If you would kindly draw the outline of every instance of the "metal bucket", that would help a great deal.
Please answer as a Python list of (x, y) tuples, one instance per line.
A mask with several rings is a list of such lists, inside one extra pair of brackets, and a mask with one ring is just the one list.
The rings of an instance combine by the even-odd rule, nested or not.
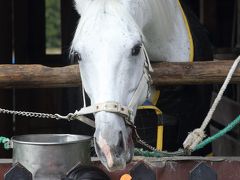
[(13, 154), (13, 163), (20, 163), (32, 173), (34, 180), (58, 180), (62, 177), (74, 166), (80, 162), (84, 165), (88, 165), (90, 162), (90, 157), (91, 137), (78, 135), (60, 134), (42, 134), (38, 135), (27, 135), (17, 136), (12, 138)]

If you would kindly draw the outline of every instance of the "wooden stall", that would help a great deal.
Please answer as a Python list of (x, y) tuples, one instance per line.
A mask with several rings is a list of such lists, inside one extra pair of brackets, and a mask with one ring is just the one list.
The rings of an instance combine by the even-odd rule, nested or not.
[[(61, 31), (61, 54), (46, 54), (46, 0), (0, 0), (0, 107), (8, 109), (52, 113), (66, 114), (80, 108), (82, 104), (81, 95), (79, 88), (80, 83), (79, 70), (77, 65), (69, 66), (68, 56), (68, 52), (78, 19), (79, 18), (73, 7), (73, 2), (70, 0), (59, 0), (61, 8), (59, 13), (61, 21), (60, 27)], [(215, 90), (218, 90), (233, 62), (232, 60), (239, 54), (240, 32), (240, 17), (240, 3), (236, 0), (183, 0), (188, 4), (205, 26), (213, 45), (216, 61), (211, 62), (187, 63), (159, 63), (153, 65), (155, 72), (153, 75), (154, 84), (160, 86), (186, 84), (215, 84)], [(218, 179), (235, 179), (239, 178), (240, 162), (239, 158), (199, 158), (185, 157), (176, 159), (144, 159), (147, 169), (154, 172), (158, 179), (178, 179), (175, 177), (181, 177), (181, 179), (191, 179), (193, 172), (203, 163), (203, 168), (210, 170), (212, 173), (210, 177), (218, 177)], [(0, 136), (12, 137), (14, 135), (37, 133), (78, 133), (83, 134), (82, 131), (87, 126), (74, 122), (68, 123), (64, 121), (59, 121), (43, 119), (25, 118), (0, 114)], [(223, 100), (213, 118), (214, 122), (210, 126), (213, 133), (228, 124), (230, 120), (240, 113), (240, 90), (239, 86), (240, 78), (240, 70), (237, 70), (232, 82), (236, 84), (229, 87)], [(239, 156), (240, 143), (236, 140), (240, 137), (240, 128), (236, 128), (222, 139), (214, 143), (213, 150), (216, 155), (234, 155)], [(0, 178), (8, 171), (11, 166), (11, 161), (2, 159), (11, 157), (11, 152), (7, 152), (0, 148)], [(119, 179), (123, 173), (129, 173), (141, 165), (143, 159), (136, 159), (123, 171), (115, 173), (107, 173), (114, 179)], [(96, 165), (103, 168), (97, 161)], [(205, 176), (203, 179), (209, 178)]]
[[(75, 86), (80, 84), (77, 67), (73, 66), (61, 68), (56, 68), (69, 65), (68, 56), (69, 47), (74, 33), (78, 18), (79, 18), (73, 7), (73, 2), (70, 0), (59, 0), (61, 8), (59, 13), (61, 21), (60, 27), (61, 31), (61, 53), (57, 55), (50, 54), (46, 54), (46, 0), (40, 0), (36, 1), (32, 0), (0, 0), (0, 64), (9, 64), (0, 66), (0, 88), (7, 87), (9, 89), (0, 90), (0, 107), (12, 109), (65, 114), (72, 112), (81, 107), (81, 95), (79, 88)], [(239, 36), (239, 5), (238, 0), (225, 1), (227, 0), (198, 0), (194, 1), (190, 0), (184, 0), (196, 14), (205, 26), (213, 43), (216, 59), (233, 59), (238, 54)], [(212, 69), (213, 64), (171, 64), (154, 65), (157, 71), (153, 76), (154, 82), (160, 85), (169, 85), (185, 83), (185, 84), (196, 83), (206, 83), (205, 79), (212, 79), (211, 83), (221, 83), (223, 80), (232, 62), (221, 61), (213, 63), (220, 69)], [(44, 120), (39, 121), (17, 117), (0, 115), (1, 123), (0, 130), (0, 134), (9, 137), (14, 135), (36, 133), (77, 133), (81, 132), (82, 125), (73, 124), (68, 124), (64, 121), (58, 121)], [(240, 99), (239, 86), (232, 85), (227, 92), (226, 96), (238, 104)], [(31, 81), (21, 79), (17, 73), (21, 73), (30, 74), (29, 68), (35, 68)], [(12, 154), (4, 152), (0, 147), (0, 157), (10, 157)], [(61, 77), (66, 81), (55, 81), (61, 79), (56, 78), (60, 71), (72, 74), (65, 75), (60, 73)], [(200, 66), (206, 67), (214, 74), (199, 71)], [(27, 66), (26, 69), (18, 65), (33, 64), (36, 66)], [(177, 74), (173, 71), (171, 71), (171, 67), (178, 68)], [(46, 74), (46, 70), (55, 73), (55, 80), (53, 74)], [(239, 71), (233, 82), (238, 82)], [(71, 76), (71, 81), (67, 81), (65, 76)], [(31, 89), (18, 89), (25, 86)], [(169, 71), (161, 71), (166, 68), (170, 68)], [(49, 80), (49, 82), (40, 80), (42, 78)], [(48, 67), (38, 66), (36, 64), (44, 65)], [(39, 78), (34, 84), (34, 78)], [(64, 86), (72, 87), (70, 88), (60, 88)], [(169, 77), (162, 79), (158, 77)], [(51, 70), (49, 67), (56, 67)]]

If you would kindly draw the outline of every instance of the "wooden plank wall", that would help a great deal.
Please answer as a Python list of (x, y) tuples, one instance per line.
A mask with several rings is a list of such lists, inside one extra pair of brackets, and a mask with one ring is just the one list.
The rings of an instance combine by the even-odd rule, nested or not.
[[(0, 32), (1, 30), (0, 37), (0, 63), (3, 64), (11, 64), (12, 58), (12, 25), (11, 21), (12, 17), (12, 1), (6, 0), (1, 0), (0, 3)], [(12, 117), (10, 116), (4, 115), (0, 115), (0, 136), (3, 135), (1, 136), (11, 137), (12, 135)], [(0, 90), (0, 107), (12, 108), (12, 90)], [(3, 147), (0, 147), (0, 157), (10, 157), (11, 153), (4, 150), (3, 151)]]
[[(62, 50), (62, 55), (45, 55), (45, 0), (40, 0), (36, 1), (30, 0), (11, 0), (0, 0), (0, 25), (1, 29), (0, 38), (0, 64), (12, 63), (12, 55), (14, 51), (15, 64), (34, 64), (38, 63), (49, 66), (63, 66), (69, 64), (67, 57), (72, 38), (77, 24), (78, 16), (73, 7), (72, 1), (66, 0), (61, 0), (61, 14)], [(70, 88), (68, 89), (40, 89), (18, 90), (10, 90), (0, 91), (0, 106), (4, 108), (40, 112), (66, 114), (74, 111), (82, 106), (81, 91), (77, 88)], [(13, 117), (0, 115), (1, 122), (0, 129), (0, 134), (9, 137), (15, 135), (37, 133), (73, 133), (80, 134), (88, 128), (81, 125), (77, 122), (71, 122), (42, 119), (15, 117), (16, 119), (13, 124)], [(10, 153), (6, 153), (0, 147), (0, 158), (10, 157)], [(13, 100), (16, 104), (13, 106)]]
[[(22, 1), (14, 0), (14, 28), (16, 59), (16, 64), (40, 63), (45, 65), (58, 66), (65, 65), (61, 60), (61, 56), (47, 56), (45, 53), (45, 0), (32, 1), (34, 0), (20, 0)], [(21, 110), (25, 110), (37, 112), (58, 113), (62, 113), (62, 111), (67, 104), (62, 102), (63, 90), (61, 89), (31, 89), (29, 90), (16, 90), (16, 109)], [(43, 119), (30, 118), (26, 118), (16, 117), (16, 125), (15, 123), (16, 131), (13, 133), (17, 135), (21, 134), (42, 133), (68, 133), (70, 125), (69, 125), (64, 121), (59, 121)]]
[[(15, 19), (14, 24), (15, 48), (16, 54), (16, 64), (30, 64), (38, 63), (49, 66), (63, 66), (69, 64), (68, 57), (69, 49), (75, 30), (77, 24), (78, 16), (73, 7), (72, 1), (66, 0), (61, 0), (61, 22), (62, 44), (62, 55), (45, 55), (45, 0), (31, 1), (33, 0), (24, 0), (20, 1), (14, 0), (14, 15)], [(74, 111), (82, 106), (81, 91), (77, 88), (70, 88), (66, 89), (42, 89), (20, 90), (16, 90), (16, 109), (40, 112), (66, 114)], [(84, 134), (88, 134), (87, 126), (83, 126), (78, 122), (69, 122), (62, 120), (58, 121), (54, 120), (27, 118), (16, 117), (15, 132), (13, 133), (17, 135), (21, 134), (42, 133), (65, 133)]]

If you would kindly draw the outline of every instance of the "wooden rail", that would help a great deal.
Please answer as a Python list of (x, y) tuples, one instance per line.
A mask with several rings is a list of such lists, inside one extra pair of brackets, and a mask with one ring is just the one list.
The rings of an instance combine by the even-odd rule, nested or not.
[[(0, 65), (0, 89), (19, 88), (47, 88), (70, 87), (76, 87), (80, 85), (80, 78), (78, 65), (73, 65), (64, 67), (60, 67), (52, 68), (40, 65)], [(154, 84), (158, 86), (172, 85), (191, 84), (203, 84), (222, 83), (224, 80), (230, 68), (234, 61), (214, 61), (212, 62), (206, 62), (184, 63), (153, 63), (154, 72), (152, 75)], [(233, 78), (232, 83), (240, 83), (240, 69), (238, 69), (235, 74)]]

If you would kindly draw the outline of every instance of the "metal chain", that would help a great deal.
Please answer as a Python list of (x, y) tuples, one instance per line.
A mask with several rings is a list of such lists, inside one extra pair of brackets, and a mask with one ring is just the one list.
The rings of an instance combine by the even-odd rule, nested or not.
[[(75, 118), (74, 114), (71, 113), (66, 116), (62, 116), (57, 114), (39, 113), (33, 112), (19, 111), (9, 110), (1, 108), (0, 109), (0, 113), (5, 114), (22, 116), (27, 117), (43, 118), (50, 119), (58, 119), (56, 120), (62, 119), (71, 120), (75, 119)], [(133, 129), (136, 141), (138, 143), (144, 146), (150, 150), (158, 153), (162, 155), (163, 156), (179, 156), (189, 154), (184, 150), (180, 149), (179, 151), (173, 152), (172, 153), (170, 152), (160, 151), (154, 147), (148, 144), (143, 140), (140, 137), (137, 131), (137, 129), (133, 122), (127, 118), (125, 118), (125, 122)]]
[(142, 139), (138, 139), (137, 142), (142, 145), (149, 149), (150, 150), (154, 152), (158, 153), (163, 157), (176, 156), (180, 156), (189, 155), (192, 153), (189, 151), (187, 151), (183, 149), (179, 149), (178, 151), (173, 152), (161, 151), (150, 145), (143, 140)]
[(60, 115), (55, 114), (39, 113), (32, 112), (20, 111), (16, 111), (4, 109), (0, 108), (0, 113), (4, 114), (15, 115), (29, 117), (41, 118), (52, 119), (60, 119), (59, 116)]
[(154, 147), (148, 144), (143, 140), (142, 140), (137, 131), (137, 129), (133, 122), (128, 118), (124, 118), (125, 123), (131, 127), (134, 133), (135, 138), (136, 142), (144, 146), (150, 150), (153, 151), (161, 153), (160, 152), (162, 151), (160, 151)]
[(125, 121), (127, 121), (127, 124), (130, 125), (134, 132), (136, 142), (142, 145), (150, 150), (154, 152), (159, 153), (160, 156), (164, 157), (175, 156), (179, 156), (190, 155), (191, 153), (191, 152), (184, 149), (180, 149), (177, 151), (173, 152), (161, 151), (159, 150), (147, 143), (143, 140), (142, 139), (139, 135), (137, 131), (137, 129), (135, 125), (130, 121), (126, 119)]

